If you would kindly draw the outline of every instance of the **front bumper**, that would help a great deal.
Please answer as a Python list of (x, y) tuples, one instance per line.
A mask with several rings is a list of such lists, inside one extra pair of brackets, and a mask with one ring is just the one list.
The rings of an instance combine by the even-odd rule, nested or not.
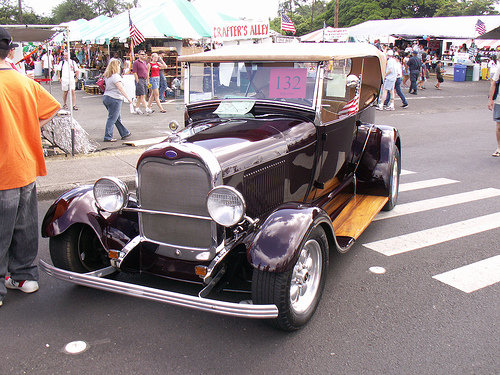
[(103, 290), (179, 306), (226, 315), (238, 317), (268, 319), (278, 317), (278, 310), (276, 305), (258, 305), (234, 303), (204, 298), (167, 291), (104, 278), (101, 277), (111, 273), (106, 269), (100, 270), (85, 274), (76, 273), (55, 267), (40, 260), (40, 267), (48, 274), (58, 279), (71, 282), (76, 284)]

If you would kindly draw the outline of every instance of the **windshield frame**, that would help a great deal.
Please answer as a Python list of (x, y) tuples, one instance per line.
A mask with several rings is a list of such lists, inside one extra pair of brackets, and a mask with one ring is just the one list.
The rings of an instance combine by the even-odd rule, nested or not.
[[(184, 79), (185, 85), (185, 90), (184, 101), (186, 105), (195, 105), (209, 102), (213, 102), (229, 100), (238, 101), (244, 101), (251, 100), (257, 102), (270, 103), (283, 106), (283, 105), (306, 109), (309, 111), (316, 111), (318, 92), (320, 85), (321, 74), (323, 62), (319, 61), (278, 61), (274, 60), (264, 61), (232, 60), (234, 61), (224, 61), (218, 62), (212, 61), (202, 62), (204, 61), (188, 62), (185, 67), (185, 75)], [(313, 65), (316, 70), (314, 80), (314, 85), (312, 93), (311, 105), (303, 104), (292, 101), (280, 100), (275, 100), (268, 98), (242, 97), (228, 98), (217, 98), (212, 97), (195, 101), (191, 99), (192, 94), (191, 90), (192, 76), (192, 65), (206, 64), (210, 66), (211, 84), (213, 88), (214, 80), (214, 64), (219, 64), (222, 63), (230, 63), (237, 64), (241, 63), (248, 64), (284, 64), (282, 65), (302, 63), (306, 65)]]

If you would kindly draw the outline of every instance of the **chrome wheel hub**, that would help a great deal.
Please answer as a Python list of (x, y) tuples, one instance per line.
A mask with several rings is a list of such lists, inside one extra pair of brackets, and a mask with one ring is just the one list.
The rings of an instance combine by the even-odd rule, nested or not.
[(314, 300), (318, 291), (321, 277), (322, 259), (321, 248), (319, 244), (316, 240), (311, 239), (307, 241), (301, 252), (298, 260), (293, 269), (290, 287), (290, 298), (291, 308), (297, 313), (303, 313), (310, 307)]

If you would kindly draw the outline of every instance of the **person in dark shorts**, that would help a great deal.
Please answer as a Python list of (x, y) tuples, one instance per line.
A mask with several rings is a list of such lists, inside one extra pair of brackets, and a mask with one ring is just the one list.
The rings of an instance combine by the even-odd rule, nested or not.
[(141, 103), (144, 107), (147, 114), (152, 112), (147, 105), (146, 97), (148, 90), (149, 78), (148, 73), (148, 69), (146, 59), (146, 54), (144, 50), (138, 51), (138, 59), (134, 61), (132, 67), (132, 71), (135, 77), (136, 85), (136, 91), (137, 103), (135, 113), (140, 114), (144, 113), (140, 110)]
[(444, 69), (443, 65), (441, 61), (438, 61), (438, 62), (435, 69), (436, 73), (437, 82), (435, 86), (435, 88), (439, 90), (441, 89), (440, 86), (444, 81), (443, 75), (444, 71)]

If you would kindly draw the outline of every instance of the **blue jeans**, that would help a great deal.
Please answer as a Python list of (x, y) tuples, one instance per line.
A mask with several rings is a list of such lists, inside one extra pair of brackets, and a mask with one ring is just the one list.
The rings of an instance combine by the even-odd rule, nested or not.
[(105, 128), (104, 140), (111, 140), (113, 137), (113, 125), (116, 125), (117, 128), (121, 137), (123, 137), (129, 134), (129, 130), (125, 128), (121, 121), (121, 109), (123, 101), (120, 99), (116, 99), (111, 97), (107, 95), (103, 95), (103, 103), (108, 111), (108, 115)]
[[(395, 86), (395, 90), (398, 96), (401, 98), (403, 105), (407, 105), (408, 103), (401, 89), (402, 78), (397, 78), (396, 81)], [(384, 105), (386, 106), (388, 105), (391, 98), (390, 90), (387, 95), (385, 102), (384, 100)]]
[(159, 93), (159, 99), (161, 100), (165, 100), (165, 92), (167, 88), (167, 83), (163, 72), (161, 71), (160, 70), (160, 74)]
[(37, 281), (39, 276), (37, 266), (34, 262), (38, 252), (38, 213), (35, 181), (27, 186), (5, 190), (0, 190), (0, 300), (3, 300), (7, 292), (5, 285), (5, 277), (8, 271), (14, 281), (29, 280), (33, 280)]

